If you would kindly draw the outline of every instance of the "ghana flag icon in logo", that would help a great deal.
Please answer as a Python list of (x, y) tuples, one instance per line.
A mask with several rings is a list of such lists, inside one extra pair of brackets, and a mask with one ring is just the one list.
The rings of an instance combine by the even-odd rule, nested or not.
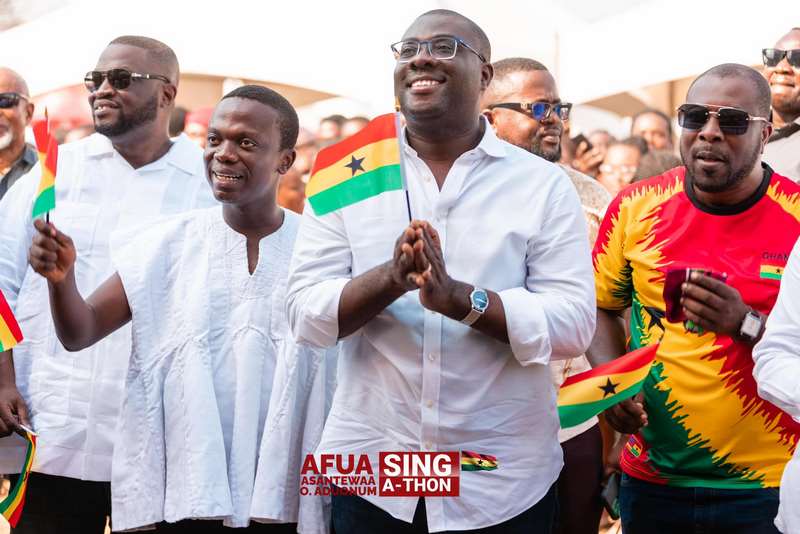
[(489, 455), (476, 453), (469, 451), (461, 451), (461, 471), (488, 471), (498, 469), (498, 462), (496, 457)]
[(398, 133), (398, 118), (396, 112), (377, 117), (361, 130), (352, 136), (318, 152), (306, 190), (306, 195), (315, 214), (320, 216), (388, 191), (404, 189)]
[(783, 272), (785, 268), (784, 266), (780, 266), (767, 264), (762, 264), (760, 267), (760, 278), (764, 279), (768, 279), (781, 280)]
[(641, 389), (644, 381), (648, 374), (658, 347), (657, 344), (635, 350), (601, 366), (567, 378), (559, 389), (558, 398), (558, 410), (561, 427), (566, 428), (578, 425), (614, 405), (637, 394)]

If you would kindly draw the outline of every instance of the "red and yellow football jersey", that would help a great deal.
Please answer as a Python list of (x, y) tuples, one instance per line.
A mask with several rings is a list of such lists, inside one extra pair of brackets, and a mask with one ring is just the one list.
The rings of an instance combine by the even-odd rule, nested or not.
[(781, 475), (800, 437), (800, 425), (772, 404), (760, 399), (753, 376), (752, 347), (713, 332), (693, 333), (682, 323), (671, 323), (666, 320), (663, 287), (668, 268), (701, 268), (727, 274), (727, 283), (739, 291), (745, 303), (767, 315), (777, 299), (781, 272), (800, 233), (800, 186), (765, 167), (764, 179), (757, 193), (737, 207), (713, 208), (701, 204), (694, 196), (683, 166), (627, 188), (609, 206), (593, 253), (598, 307), (614, 311), (631, 307), (630, 350), (660, 342), (661, 344), (643, 389), (649, 424), (630, 440), (623, 453), (622, 468), (629, 475), (652, 482), (672, 485), (729, 488), (779, 487)]

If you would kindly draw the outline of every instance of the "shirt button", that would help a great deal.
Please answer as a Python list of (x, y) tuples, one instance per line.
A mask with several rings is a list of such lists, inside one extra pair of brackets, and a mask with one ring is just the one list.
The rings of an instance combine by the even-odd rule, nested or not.
[(428, 356), (429, 361), (435, 361), (435, 355), (431, 353), (429, 353)]
[(432, 408), (433, 406), (433, 401), (431, 400), (427, 400), (426, 403), (425, 403), (428, 408)]

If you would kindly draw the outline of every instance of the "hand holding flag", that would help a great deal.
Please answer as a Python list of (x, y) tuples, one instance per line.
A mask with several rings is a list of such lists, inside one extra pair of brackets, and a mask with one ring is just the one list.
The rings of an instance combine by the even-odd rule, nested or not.
[[(570, 377), (562, 384), (558, 394), (558, 410), (562, 429), (575, 426), (608, 409), (630, 399), (640, 392), (656, 354), (658, 344), (633, 351), (605, 364)], [(607, 411), (607, 418), (614, 428), (623, 433), (633, 433), (646, 422), (646, 414), (641, 406), (637, 406), (636, 402), (631, 401), (618, 408), (626, 413), (625, 421), (613, 421), (614, 417)], [(636, 423), (629, 423), (627, 419), (632, 419)]]

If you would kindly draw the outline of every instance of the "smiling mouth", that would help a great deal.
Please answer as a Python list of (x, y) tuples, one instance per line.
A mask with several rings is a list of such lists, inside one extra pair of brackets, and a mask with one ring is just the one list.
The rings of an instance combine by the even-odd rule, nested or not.
[(232, 183), (243, 179), (242, 175), (225, 174), (212, 171), (213, 175), (218, 181), (223, 182)]

